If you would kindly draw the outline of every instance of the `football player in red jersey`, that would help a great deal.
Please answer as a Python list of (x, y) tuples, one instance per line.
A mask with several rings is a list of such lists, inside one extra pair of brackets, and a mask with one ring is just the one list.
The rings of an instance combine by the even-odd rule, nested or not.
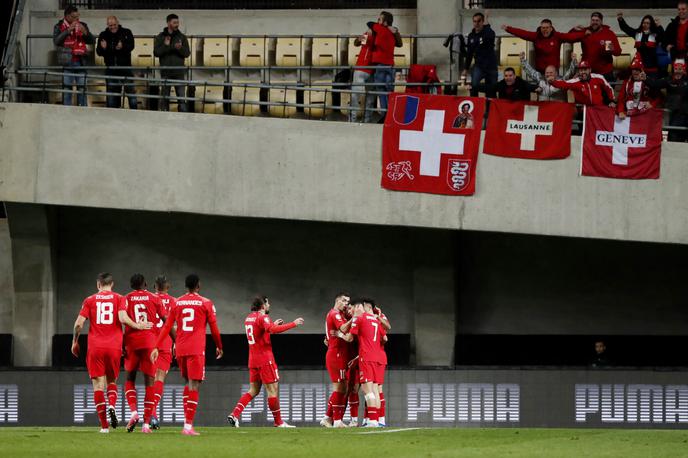
[(333, 391), (328, 402), (328, 412), (320, 423), (324, 427), (346, 427), (342, 420), (347, 399), (347, 365), (350, 359), (348, 343), (352, 341), (353, 337), (349, 332), (351, 321), (345, 317), (345, 313), (351, 297), (345, 293), (339, 293), (335, 298), (335, 303), (332, 309), (327, 313), (325, 326), (327, 343), (326, 365), (332, 384)]
[(276, 427), (294, 427), (282, 421), (278, 395), (278, 384), (279, 378), (278, 369), (273, 355), (270, 335), (284, 332), (288, 330), (303, 324), (304, 320), (300, 317), (289, 323), (285, 324), (281, 318), (274, 322), (269, 318), (270, 304), (267, 297), (261, 295), (254, 298), (251, 307), (251, 313), (245, 318), (245, 328), (249, 349), (249, 359), (248, 363), (250, 387), (248, 392), (243, 394), (232, 412), (226, 419), (232, 427), (239, 427), (239, 417), (246, 406), (260, 391), (262, 385), (264, 385), (268, 394), (268, 405), (274, 417), (274, 423)]
[(378, 414), (378, 422), (379, 426), (384, 427), (386, 426), (386, 420), (385, 416), (386, 410), (386, 404), (383, 391), (384, 375), (387, 364), (387, 355), (385, 349), (385, 345), (388, 341), (387, 333), (392, 329), (388, 319), (379, 306), (375, 306), (375, 304), (372, 303), (363, 305), (367, 312), (369, 309), (377, 317), (381, 325), (380, 329), (382, 338), (380, 340), (381, 350), (383, 354), (383, 362), (382, 379), (378, 385), (378, 389), (380, 400), (380, 406)]
[[(150, 421), (155, 403), (155, 395), (153, 385), (157, 367), (151, 362), (150, 354), (155, 345), (157, 334), (157, 328), (150, 329), (141, 331), (129, 328), (125, 330), (124, 341), (126, 354), (124, 364), (127, 375), (127, 380), (125, 384), (125, 396), (129, 406), (131, 414), (127, 427), (127, 432), (132, 432), (140, 420), (137, 408), (137, 395), (135, 385), (137, 370), (143, 372), (145, 385), (144, 414), (142, 432), (151, 433)], [(126, 295), (128, 316), (134, 321), (139, 323), (146, 322), (156, 326), (162, 313), (162, 304), (157, 295), (146, 290), (147, 285), (143, 274), (135, 273), (130, 280), (131, 292)]]
[[(174, 329), (163, 341), (159, 350), (159, 356), (156, 365), (156, 370), (154, 386), (155, 403), (153, 407), (153, 414), (150, 425), (152, 429), (159, 429), (159, 422), (156, 413), (163, 394), (165, 378), (171, 366), (172, 360), (172, 349), (174, 334)], [(162, 315), (159, 315), (159, 319), (156, 330), (158, 335), (171, 310), (174, 306), (176, 302), (175, 298), (168, 294), (171, 285), (165, 275), (160, 275), (155, 279), (156, 294), (160, 300), (162, 306), (161, 309)]]
[(193, 423), (199, 399), (198, 389), (205, 378), (205, 363), (206, 325), (210, 327), (212, 337), (216, 347), (216, 359), (220, 359), (223, 354), (220, 331), (217, 325), (216, 311), (212, 301), (198, 294), (200, 287), (200, 278), (195, 274), (189, 274), (184, 281), (188, 292), (177, 299), (176, 303), (158, 337), (151, 355), (151, 361), (155, 363), (159, 356), (162, 344), (171, 331), (174, 324), (176, 324), (176, 336), (175, 347), (176, 359), (180, 369), (182, 377), (188, 382), (183, 394), (184, 401), (185, 421), (182, 433), (186, 435), (200, 435), (193, 429)]
[[(358, 426), (359, 407), (359, 391), (360, 389), (358, 363), (358, 343), (357, 339), (354, 339), (348, 343), (349, 349), (348, 353), (350, 359), (347, 363), (348, 397), (348, 402), (350, 410), (350, 415), (351, 419), (349, 427), (354, 427)], [(349, 320), (353, 319), (355, 305), (350, 303), (346, 311), (346, 316)]]
[[(152, 325), (148, 323), (136, 323), (129, 318), (126, 311), (127, 305), (124, 297), (112, 291), (114, 283), (111, 273), (99, 273), (96, 284), (98, 292), (86, 298), (75, 322), (71, 351), (74, 356), (78, 357), (80, 352), (78, 339), (86, 320), (90, 320), (88, 336), (87, 364), (88, 372), (93, 384), (95, 405), (101, 425), (101, 433), (109, 433), (107, 413), (110, 417), (110, 424), (113, 428), (117, 427), (118, 422), (115, 411), (115, 405), (117, 398), (117, 390), (116, 381), (119, 374), (122, 349), (122, 323), (133, 329), (141, 330), (150, 329)], [(106, 407), (105, 394), (106, 383), (107, 385), (109, 406)]]

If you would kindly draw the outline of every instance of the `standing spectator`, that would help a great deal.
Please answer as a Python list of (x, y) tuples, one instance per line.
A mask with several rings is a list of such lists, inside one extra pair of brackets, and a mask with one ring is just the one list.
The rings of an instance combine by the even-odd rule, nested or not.
[(678, 14), (667, 27), (665, 34), (664, 44), (666, 49), (670, 54), (673, 63), (675, 59), (680, 58), (685, 60), (688, 48), (688, 2), (681, 0), (677, 4)]
[(515, 101), (520, 100), (530, 100), (530, 94), (535, 88), (530, 86), (525, 80), (515, 74), (514, 68), (509, 67), (504, 70), (504, 78), (496, 84), (496, 90), (498, 99), (503, 99)]
[[(86, 23), (79, 21), (80, 15), (77, 8), (70, 5), (64, 11), (64, 18), (53, 27), (53, 42), (57, 49), (57, 58), (58, 64), (64, 67), (63, 88), (71, 91), (74, 84), (77, 88), (77, 101), (79, 106), (87, 106), (86, 97), (84, 93), (85, 77), (80, 75), (86, 72), (79, 68), (86, 64), (87, 52), (87, 44), (93, 44), (95, 40)], [(65, 92), (63, 96), (63, 104), (67, 106), (72, 105), (72, 92)]]
[[(365, 84), (371, 81), (374, 70), (371, 68), (366, 68), (354, 67), (352, 78), (351, 108), (359, 108), (360, 96), (363, 94), (365, 98), (364, 106), (363, 121), (367, 123), (371, 121), (372, 111), (368, 110), (374, 107), (375, 97), (370, 95), (365, 94), (367, 89)], [(361, 48), (355, 65), (363, 67), (370, 67), (372, 60), (372, 52), (374, 40), (374, 34), (370, 28), (364, 34), (354, 40), (354, 45)], [(359, 112), (351, 109), (349, 117), (351, 122), (355, 122), (358, 117)]]
[(664, 30), (659, 23), (659, 19), (655, 19), (652, 15), (646, 15), (642, 18), (640, 26), (635, 29), (628, 25), (623, 17), (623, 12), (618, 12), (617, 18), (620, 28), (629, 36), (635, 39), (635, 47), (641, 58), (645, 73), (649, 76), (656, 77), (659, 69), (657, 53), (657, 49), (663, 40)]
[(543, 19), (535, 32), (529, 31), (505, 25), (502, 25), (502, 29), (515, 36), (534, 43), (535, 55), (535, 70), (541, 73), (545, 73), (547, 66), (553, 66), (557, 72), (560, 66), (560, 51), (562, 43), (571, 43), (581, 41), (585, 35), (585, 31), (577, 31), (566, 33), (559, 32), (554, 29), (550, 19)]
[(590, 62), (592, 73), (601, 74), (607, 81), (612, 82), (615, 80), (613, 72), (613, 56), (619, 56), (622, 52), (616, 35), (609, 26), (603, 24), (603, 15), (599, 12), (595, 12), (591, 14), (590, 25), (586, 27), (579, 26), (571, 31), (576, 31), (583, 30), (586, 36), (581, 40), (582, 52), (581, 60)]
[(560, 89), (568, 89), (573, 91), (576, 103), (588, 106), (603, 105), (616, 106), (613, 89), (602, 75), (591, 73), (591, 66), (587, 61), (583, 60), (579, 63), (579, 77), (568, 81), (559, 80), (553, 75), (548, 78), (548, 82), (553, 86)]
[[(159, 58), (160, 66), (179, 67), (184, 66), (184, 61), (190, 54), (190, 49), (187, 37), (179, 30), (179, 17), (175, 14), (171, 14), (166, 17), (167, 25), (160, 34), (156, 35), (154, 46), (154, 55)], [(184, 69), (161, 69), (161, 75), (163, 79), (170, 79), (181, 80), (186, 79), (186, 73)], [(162, 105), (163, 111), (167, 111), (169, 107), (169, 102), (170, 88), (170, 84), (164, 84), (162, 91), (163, 98)], [(185, 97), (185, 85), (177, 83), (172, 83), (177, 97)], [(181, 112), (187, 112), (187, 106), (186, 101), (178, 100), (178, 110)]]
[[(105, 63), (107, 67), (105, 74), (109, 76), (128, 77), (133, 77), (133, 72), (129, 69), (120, 69), (112, 67), (131, 67), (131, 53), (135, 46), (133, 34), (130, 30), (121, 26), (116, 16), (109, 16), (107, 19), (107, 27), (104, 31), (100, 33), (97, 42), (96, 53), (104, 58)], [(137, 101), (133, 82), (123, 82), (117, 79), (107, 79), (106, 84), (108, 93), (121, 93), (124, 85), (124, 92), (128, 95), (129, 109), (137, 109)], [(107, 96), (107, 107), (114, 108), (120, 108), (123, 99), (119, 96)]]
[(402, 47), (402, 39), (396, 27), (392, 26), (393, 22), (393, 15), (383, 10), (380, 14), (376, 23), (369, 22), (368, 27), (374, 32), (374, 40), (371, 59), (371, 65), (380, 67), (375, 70), (373, 77), (376, 85), (373, 90), (380, 92), (386, 92), (379, 95), (380, 108), (386, 109), (388, 105), (388, 97), (387, 93), (393, 91), (394, 75), (393, 67), (394, 63), (394, 47)]
[(521, 67), (531, 79), (536, 80), (538, 87), (534, 90), (538, 95), (538, 101), (558, 101), (567, 102), (567, 92), (551, 85), (548, 81), (549, 78), (568, 80), (574, 75), (577, 69), (577, 57), (575, 53), (571, 53), (571, 62), (569, 68), (562, 78), (559, 77), (557, 69), (552, 65), (548, 65), (545, 70), (544, 75), (536, 70), (527, 62), (525, 53), (521, 53)]
[(610, 366), (610, 361), (608, 356), (605, 342), (602, 340), (597, 340), (594, 345), (595, 353), (590, 365), (595, 368), (602, 368)]
[[(686, 76), (686, 68), (685, 61), (678, 59), (672, 64), (673, 74), (670, 78), (664, 78), (656, 80), (648, 79), (647, 84), (654, 89), (665, 89), (666, 93), (665, 108), (669, 110), (669, 125), (688, 128), (688, 79)], [(677, 142), (684, 142), (688, 141), (688, 132), (684, 130), (675, 130), (671, 129), (668, 134), (668, 141)]]
[(620, 119), (624, 119), (627, 115), (632, 116), (649, 109), (656, 105), (658, 100), (658, 95), (646, 82), (646, 76), (643, 70), (643, 64), (637, 54), (630, 65), (631, 73), (631, 77), (624, 81), (620, 89), (618, 97), (617, 112)]
[(478, 96), (480, 81), (485, 80), (486, 93), (488, 97), (495, 97), (494, 87), (497, 82), (497, 60), (495, 52), (495, 34), (490, 25), (486, 23), (486, 17), (481, 13), (475, 13), (472, 18), (473, 24), (473, 29), (468, 35), (466, 40), (467, 44), (466, 60), (462, 74), (464, 76), (466, 75), (471, 66), (473, 59), (475, 59), (475, 64), (471, 72), (471, 87), (470, 94), (474, 97)]

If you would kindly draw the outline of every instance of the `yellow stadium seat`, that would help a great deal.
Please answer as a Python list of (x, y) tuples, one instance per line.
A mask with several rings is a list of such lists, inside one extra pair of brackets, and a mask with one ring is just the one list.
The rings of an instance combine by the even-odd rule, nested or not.
[(406, 86), (402, 85), (398, 85), (395, 83), (406, 83), (407, 81), (406, 75), (405, 75), (400, 71), (399, 71), (395, 73), (395, 81), (394, 92), (404, 93), (406, 90)]
[(636, 53), (635, 44), (635, 39), (630, 37), (620, 37), (619, 42), (621, 49), (621, 55), (613, 57), (613, 65), (615, 70), (624, 70), (628, 68), (632, 60)]
[(207, 67), (224, 67), (232, 64), (232, 52), (233, 38), (203, 38), (203, 65)]
[(330, 113), (331, 109), (326, 109), (323, 107), (332, 105), (332, 91), (331, 93), (332, 86), (327, 86), (332, 84), (332, 81), (328, 80), (321, 81), (315, 81), (311, 82), (318, 84), (311, 87), (319, 90), (315, 91), (304, 91), (304, 103), (314, 105), (316, 106), (312, 108), (306, 107), (304, 110), (306, 116), (313, 118), (321, 118), (325, 115)]
[(261, 37), (262, 38), (241, 38), (240, 45), (240, 66), (265, 66), (266, 44), (266, 39)]
[(94, 49), (93, 53), (94, 57), (94, 64), (98, 66), (105, 66), (104, 58), (102, 56), (98, 55), (96, 51)]
[(500, 37), (500, 66), (511, 66), (513, 67), (520, 66), (520, 52), (527, 52), (527, 42), (522, 39), (514, 37)]
[[(275, 87), (269, 89), (268, 100), (274, 103), (296, 103), (296, 89), (287, 89), (283, 87)], [(280, 117), (284, 118), (293, 116), (297, 113), (297, 108), (293, 106), (284, 106), (270, 105), (267, 110), (271, 116)], [(298, 84), (294, 81), (286, 81), (274, 82), (273, 80), (272, 84), (277, 86), (281, 84), (291, 86)]]
[(394, 65), (398, 67), (405, 67), (411, 65), (412, 61), (412, 42), (410, 37), (403, 37), (402, 40), (402, 47), (395, 47), (394, 52)]
[(260, 105), (256, 104), (244, 103), (245, 102), (260, 102), (260, 88), (254, 87), (246, 87), (239, 84), (246, 83), (258, 84), (258, 81), (233, 81), (238, 84), (232, 86), (231, 95), (231, 100), (237, 101), (231, 104), (231, 113), (235, 115), (252, 116), (258, 116), (260, 113)]
[(135, 37), (135, 47), (132, 53), (132, 66), (149, 67), (157, 66), (158, 62), (154, 55), (154, 38), (150, 37)]
[[(195, 97), (202, 100), (197, 100), (195, 103), (195, 112), (202, 113), (220, 114), (224, 113), (223, 102), (220, 101), (224, 98), (223, 96), (224, 86), (198, 85), (195, 89)], [(208, 80), (208, 83), (224, 83), (224, 80)]]
[[(583, 58), (582, 55), (582, 46), (580, 42), (577, 42), (573, 44), (573, 52), (577, 55), (579, 63)], [(568, 61), (570, 65), (570, 58)]]
[(283, 38), (281, 37), (276, 39), (276, 66), (298, 66), (302, 65), (302, 57), (303, 53), (304, 39), (300, 38)]
[[(97, 107), (106, 107), (106, 95), (87, 95), (88, 106)], [(106, 93), (106, 86), (104, 80), (94, 80), (98, 82), (93, 83), (89, 83), (87, 87), (88, 92)]]
[(312, 66), (338, 66), (340, 61), (339, 55), (342, 48), (340, 39), (339, 45), (337, 38), (313, 38), (312, 45)]

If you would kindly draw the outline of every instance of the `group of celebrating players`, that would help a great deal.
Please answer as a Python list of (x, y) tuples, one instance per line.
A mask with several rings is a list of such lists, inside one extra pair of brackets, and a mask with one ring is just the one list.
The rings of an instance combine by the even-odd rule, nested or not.
[[(132, 291), (123, 296), (113, 291), (114, 282), (111, 273), (100, 273), (97, 278), (97, 293), (86, 298), (75, 322), (71, 352), (78, 357), (81, 349), (78, 340), (86, 320), (90, 320), (86, 361), (88, 372), (93, 384), (95, 407), (103, 434), (119, 425), (115, 407), (118, 395), (117, 381), (124, 343), (124, 365), (127, 376), (125, 384), (125, 397), (131, 411), (126, 430), (132, 433), (140, 421), (135, 383), (138, 370), (144, 374), (145, 391), (142, 433), (151, 433), (160, 426), (155, 414), (162, 397), (165, 379), (172, 363), (173, 351), (182, 376), (186, 380), (183, 396), (185, 422), (181, 433), (188, 435), (198, 435), (193, 426), (199, 398), (199, 388), (205, 377), (206, 326), (210, 328), (218, 359), (224, 355), (213, 302), (200, 295), (200, 278), (192, 273), (185, 278), (186, 294), (176, 299), (168, 294), (170, 283), (163, 275), (155, 280), (155, 293), (148, 291), (144, 275), (134, 274), (130, 281)], [(387, 360), (384, 348), (390, 326), (386, 317), (370, 298), (350, 301), (350, 295), (342, 293), (336, 296), (333, 309), (328, 313), (326, 321), (327, 368), (333, 385), (326, 416), (320, 424), (327, 427), (358, 426), (358, 390), (363, 389), (366, 402), (364, 426), (384, 426), (384, 397), (382, 388)], [(251, 311), (244, 323), (249, 349), (249, 391), (243, 394), (227, 419), (231, 426), (239, 428), (239, 419), (244, 408), (260, 391), (263, 384), (268, 394), (267, 401), (277, 427), (293, 427), (282, 420), (278, 395), (279, 372), (272, 351), (270, 335), (284, 332), (304, 323), (303, 317), (287, 323), (280, 319), (273, 321), (269, 318), (270, 304), (267, 296), (256, 296), (251, 305)], [(342, 421), (348, 400), (351, 411), (351, 422), (348, 426)]]

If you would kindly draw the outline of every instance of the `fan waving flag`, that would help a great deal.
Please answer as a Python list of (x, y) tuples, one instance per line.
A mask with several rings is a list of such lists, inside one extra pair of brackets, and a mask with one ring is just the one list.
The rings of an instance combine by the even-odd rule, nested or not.
[(382, 187), (390, 190), (420, 192), (454, 195), (472, 195), (475, 191), (475, 173), (485, 101), (479, 98), (417, 94), (412, 95), (391, 93), (383, 131), (382, 153)]
[(614, 109), (603, 106), (586, 107), (582, 145), (581, 175), (613, 178), (634, 179), (658, 179), (660, 172), (662, 111), (657, 109), (652, 109), (621, 119), (617, 116)]
[(491, 100), (483, 151), (487, 154), (516, 158), (537, 159), (563, 159), (570, 155), (571, 128), (574, 111), (574, 105), (560, 102), (538, 102), (512, 101), (495, 99)]

